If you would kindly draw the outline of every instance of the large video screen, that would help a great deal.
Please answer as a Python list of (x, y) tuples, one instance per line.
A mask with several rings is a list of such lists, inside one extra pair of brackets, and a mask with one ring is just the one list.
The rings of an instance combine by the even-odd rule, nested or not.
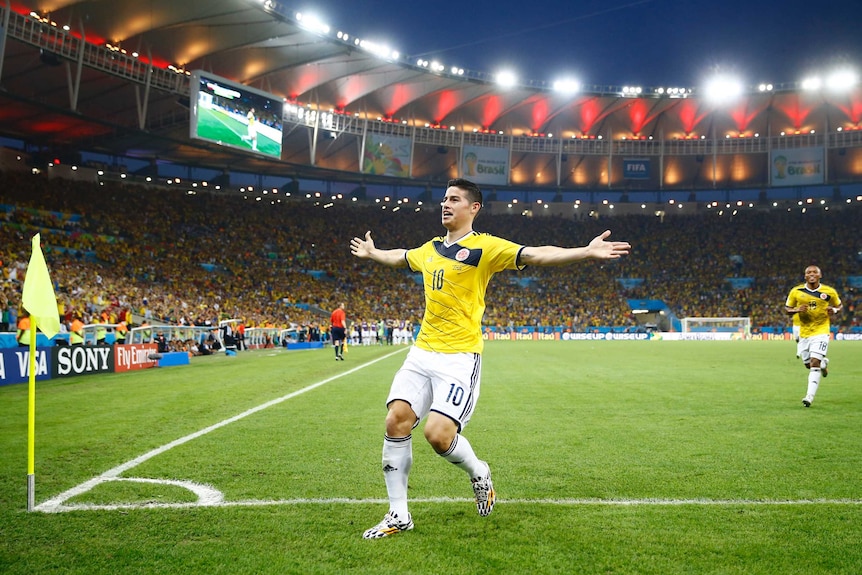
[(212, 74), (198, 70), (192, 73), (190, 97), (191, 110), (190, 137), (270, 157), (281, 158), (283, 123), (283, 100), (277, 96), (242, 85)]

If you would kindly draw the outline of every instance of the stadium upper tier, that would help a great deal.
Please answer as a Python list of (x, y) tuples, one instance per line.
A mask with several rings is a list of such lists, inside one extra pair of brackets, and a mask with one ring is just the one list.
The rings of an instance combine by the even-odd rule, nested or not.
[[(53, 1), (50, 13), (39, 12), (42, 2), (23, 0), (0, 7), (0, 132), (59, 157), (75, 157), (82, 149), (126, 157), (266, 175), (327, 178), (370, 183), (417, 182), (435, 185), (457, 175), (472, 178), (489, 188), (528, 187), (543, 189), (692, 190), (847, 184), (862, 181), (862, 90), (857, 82), (811, 84), (799, 82), (749, 87), (727, 102), (715, 102), (704, 88), (591, 85), (559, 92), (549, 83), (532, 81), (503, 87), (487, 74), (436, 67), (431, 63), (378, 50), (338, 31), (312, 29), (279, 1), (213, 0), (207, 2), (133, 1)], [(266, 118), (258, 125), (283, 131), (279, 158), (259, 156), (246, 131), (244, 103), (212, 99), (207, 104), (228, 112), (238, 144), (222, 145), (191, 137), (191, 116), (198, 108), (191, 72), (200, 69), (238, 85), (269, 93), (285, 104), (281, 119)], [(268, 134), (259, 130), (256, 136), (261, 143)]]

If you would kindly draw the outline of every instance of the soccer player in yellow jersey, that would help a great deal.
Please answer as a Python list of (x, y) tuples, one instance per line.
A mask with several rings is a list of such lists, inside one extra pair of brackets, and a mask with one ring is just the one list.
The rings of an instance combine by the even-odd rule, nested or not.
[(388, 397), (382, 464), (391, 509), (381, 522), (363, 533), (365, 539), (376, 539), (412, 529), (414, 525), (407, 503), (408, 476), (412, 463), (412, 430), (425, 418), (424, 436), (435, 452), (467, 473), (471, 480), (479, 516), (491, 514), (496, 497), (488, 464), (477, 457), (462, 431), (469, 421), (479, 397), (482, 349), (481, 323), (485, 308), (485, 292), (492, 275), (503, 270), (523, 270), (527, 265), (560, 266), (587, 259), (615, 259), (629, 253), (630, 245), (626, 242), (605, 241), (611, 231), (605, 231), (584, 247), (526, 246), (473, 230), (473, 221), (482, 207), (482, 192), (476, 184), (462, 178), (449, 181), (442, 203), (442, 224), (448, 232), (414, 249), (377, 249), (370, 232), (351, 241), (351, 251), (354, 256), (394, 267), (407, 267), (423, 275), (426, 307), (418, 337), (393, 380)]
[(830, 317), (840, 312), (842, 308), (842, 303), (835, 289), (821, 283), (822, 274), (819, 267), (812, 265), (804, 270), (805, 283), (795, 286), (790, 292), (785, 303), (785, 311), (790, 315), (798, 315), (800, 326), (800, 343), (798, 349), (800, 356), (809, 372), (807, 392), (801, 403), (806, 407), (810, 407), (818, 388), (821, 378), (828, 375), (827, 367), (828, 363), (827, 354), (830, 332)]

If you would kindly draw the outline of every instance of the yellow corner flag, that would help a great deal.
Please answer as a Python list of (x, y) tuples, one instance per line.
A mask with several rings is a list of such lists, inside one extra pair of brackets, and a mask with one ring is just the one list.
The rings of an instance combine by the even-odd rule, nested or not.
[(40, 244), (40, 234), (36, 234), (32, 239), (32, 251), (25, 278), (22, 294), (22, 305), (30, 313), (29, 370), (28, 435), (28, 478), (27, 491), (28, 495), (27, 510), (33, 512), (35, 505), (35, 389), (36, 367), (36, 332), (38, 326), (49, 339), (60, 331), (59, 314), (53, 287)]
[(40, 234), (37, 233), (32, 239), (32, 251), (23, 287), (22, 298), (23, 307), (28, 311), (31, 317), (31, 328), (35, 330), (34, 320), (43, 333), (50, 339), (60, 331), (60, 325), (57, 302), (47, 266), (40, 245)]

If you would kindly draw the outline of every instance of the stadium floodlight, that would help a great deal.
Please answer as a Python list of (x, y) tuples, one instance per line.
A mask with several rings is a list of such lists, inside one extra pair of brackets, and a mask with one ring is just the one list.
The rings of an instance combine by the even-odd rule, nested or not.
[(802, 89), (812, 91), (821, 89), (822, 83), (822, 79), (816, 76), (812, 76), (804, 79), (801, 83)]
[(510, 87), (514, 86), (517, 82), (517, 76), (511, 71), (506, 70), (499, 72), (496, 76), (496, 80), (498, 84), (504, 87)]
[(564, 78), (553, 82), (553, 89), (558, 92), (566, 94), (572, 94), (577, 93), (580, 89), (580, 83), (573, 79), (569, 78)]
[(837, 92), (845, 92), (851, 89), (857, 85), (859, 80), (857, 73), (855, 71), (847, 69), (833, 71), (826, 79), (826, 85), (829, 90)]
[(704, 92), (708, 101), (718, 105), (731, 103), (743, 94), (743, 87), (742, 83), (739, 79), (725, 75), (719, 75), (707, 81), (704, 87)]
[(304, 14), (300, 12), (296, 12), (295, 18), (302, 27), (321, 34), (328, 35), (331, 29), (330, 26), (325, 23), (316, 16), (312, 14)]
[(388, 47), (387, 45), (367, 40), (360, 40), (359, 45), (361, 48), (383, 59), (396, 60), (400, 58), (399, 52)]

